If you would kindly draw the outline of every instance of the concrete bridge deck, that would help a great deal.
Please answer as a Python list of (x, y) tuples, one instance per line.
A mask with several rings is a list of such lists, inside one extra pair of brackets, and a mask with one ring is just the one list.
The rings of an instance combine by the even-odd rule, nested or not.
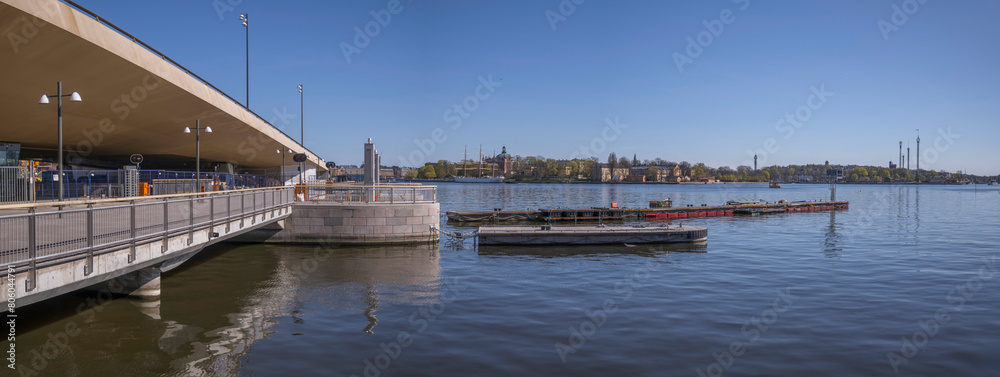
[(130, 274), (142, 272), (132, 288), (138, 288), (155, 279), (157, 294), (159, 273), (176, 267), (205, 247), (272, 224), (290, 216), (294, 195), (292, 187), (271, 188), (110, 200), (62, 202), (63, 209), (54, 208), (52, 203), (0, 206), (0, 268), (13, 273), (16, 302), (18, 307)]

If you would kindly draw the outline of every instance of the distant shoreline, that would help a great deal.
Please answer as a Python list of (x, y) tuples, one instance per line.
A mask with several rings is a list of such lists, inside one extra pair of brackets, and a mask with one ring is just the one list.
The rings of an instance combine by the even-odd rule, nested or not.
[[(473, 183), (476, 184), (585, 184), (638, 185), (744, 185), (768, 185), (768, 182), (662, 182), (606, 182), (584, 181), (552, 181), (538, 180), (524, 181), (512, 180), (499, 183)], [(959, 186), (967, 184), (954, 183), (906, 182), (875, 183), (873, 182), (864, 183), (860, 182), (839, 182), (838, 185), (954, 185)], [(437, 179), (403, 179), (396, 182), (405, 183), (458, 183), (451, 180)], [(775, 182), (779, 184), (812, 185), (828, 185), (830, 182)], [(986, 183), (975, 183), (977, 184), (986, 185)]]

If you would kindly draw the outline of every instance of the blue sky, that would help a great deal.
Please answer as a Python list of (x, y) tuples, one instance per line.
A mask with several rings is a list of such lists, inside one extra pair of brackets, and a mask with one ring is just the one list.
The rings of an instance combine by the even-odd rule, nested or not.
[[(160, 50), (240, 101), (245, 98), (245, 35), (238, 14), (250, 13), (251, 108), (297, 138), (299, 133), (297, 84), (305, 84), (305, 145), (326, 159), (341, 164), (360, 164), (364, 140), (373, 137), (386, 165), (416, 165), (441, 159), (459, 160), (466, 144), (471, 153), (498, 151), (505, 144), (510, 154), (563, 158), (595, 156), (605, 161), (608, 153), (732, 167), (747, 163), (757, 150), (761, 165), (823, 163), (884, 165), (898, 158), (898, 142), (910, 143), (915, 168), (917, 128), (921, 134), (922, 168), (985, 174), (1000, 174), (1000, 125), (1000, 42), (1000, 3), (995, 1), (875, 0), (767, 2), (758, 0), (662, 1), (533, 0), (459, 1), (402, 1), (394, 14), (386, 9), (391, 1), (308, 1), (210, 0), (170, 2), (78, 0), (83, 5)], [(345, 58), (343, 44), (354, 45), (357, 29), (375, 21), (373, 11), (384, 21), (367, 45)]]

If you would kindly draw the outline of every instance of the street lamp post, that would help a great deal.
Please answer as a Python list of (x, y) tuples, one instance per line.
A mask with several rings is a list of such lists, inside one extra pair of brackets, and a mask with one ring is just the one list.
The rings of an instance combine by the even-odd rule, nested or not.
[[(297, 88), (300, 94), (300, 144), (304, 148), (304, 102), (303, 85), (299, 84)], [(299, 170), (300, 186), (303, 182), (303, 175), (304, 173), (302, 167), (303, 167), (302, 163), (299, 163)]]
[(286, 147), (282, 146), (282, 150), (276, 150), (276, 153), (280, 153), (282, 156), (282, 163), (279, 174), (282, 184), (282, 186), (285, 186), (286, 182), (284, 175), (285, 159), (285, 153), (282, 152), (292, 153), (294, 152)]
[[(204, 127), (200, 127), (200, 119), (196, 121), (196, 125), (195, 129), (196, 137), (196, 183), (195, 192), (201, 192), (200, 177), (200, 132), (203, 128), (207, 133), (213, 133), (212, 129), (208, 126)], [(184, 133), (191, 133), (191, 128), (185, 126)]]
[(242, 22), (242, 26), (246, 29), (246, 92), (247, 90), (246, 99), (246, 107), (249, 111), (249, 29), (248, 25), (249, 21), (249, 13), (240, 14), (239, 18)]
[(63, 172), (64, 168), (63, 157), (63, 130), (62, 107), (63, 100), (62, 99), (64, 96), (69, 96), (71, 102), (80, 102), (83, 100), (77, 91), (67, 95), (62, 94), (62, 83), (61, 81), (57, 83), (57, 95), (42, 95), (39, 104), (48, 104), (50, 97), (57, 97), (58, 137), (58, 172), (57, 172), (59, 180), (58, 191), (58, 200), (61, 201), (64, 199), (64, 182)]

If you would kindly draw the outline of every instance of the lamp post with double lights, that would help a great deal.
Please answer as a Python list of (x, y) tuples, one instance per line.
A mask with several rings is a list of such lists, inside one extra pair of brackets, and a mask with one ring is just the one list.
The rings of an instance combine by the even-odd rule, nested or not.
[(57, 82), (57, 95), (47, 95), (43, 94), (38, 104), (46, 104), (50, 103), (49, 98), (53, 97), (57, 98), (58, 136), (58, 177), (59, 181), (58, 188), (58, 200), (61, 201), (64, 199), (64, 182), (63, 172), (64, 168), (63, 157), (63, 128), (62, 105), (64, 96), (69, 96), (71, 102), (81, 102), (83, 98), (76, 92), (67, 95), (62, 93), (62, 81)]
[(282, 183), (282, 187), (286, 185), (286, 180), (284, 175), (285, 161), (285, 154), (288, 153), (294, 153), (294, 152), (286, 147), (282, 146), (282, 149), (278, 150), (276, 150), (276, 153), (278, 153), (282, 155), (282, 164), (280, 170), (279, 176)]
[[(196, 120), (196, 125), (195, 129), (196, 137), (196, 183), (195, 192), (201, 192), (200, 177), (200, 132), (203, 128), (207, 133), (213, 133), (212, 129), (208, 126), (204, 127), (200, 127), (200, 120)], [(186, 126), (183, 133), (191, 133), (191, 128)]]

